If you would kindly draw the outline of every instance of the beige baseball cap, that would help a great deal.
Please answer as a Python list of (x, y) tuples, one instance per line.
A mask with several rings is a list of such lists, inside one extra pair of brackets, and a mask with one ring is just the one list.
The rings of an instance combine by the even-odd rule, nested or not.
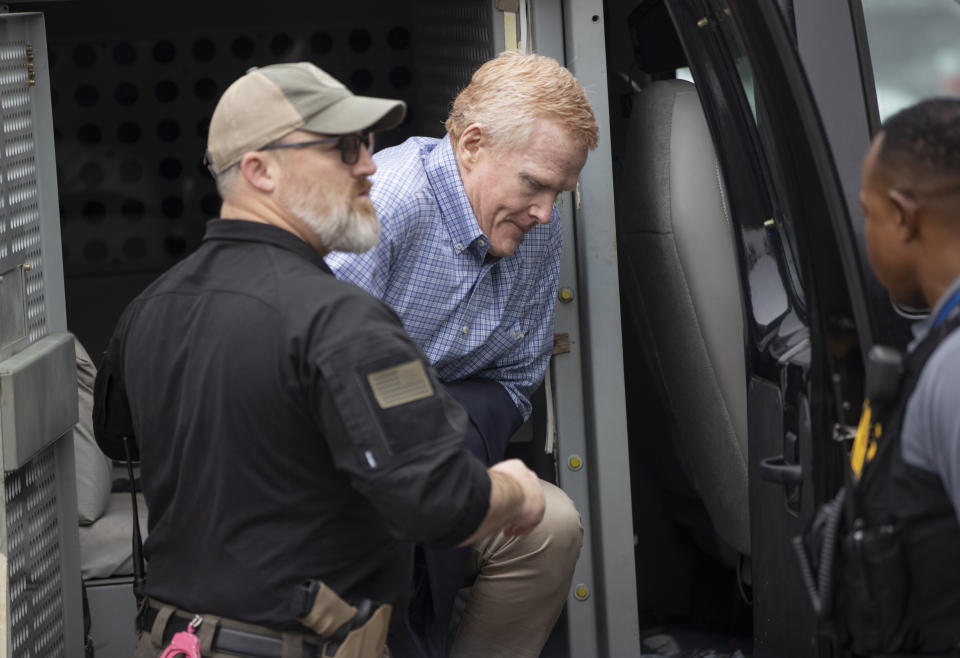
[(356, 96), (341, 83), (318, 67), (308, 62), (278, 64), (252, 69), (229, 86), (220, 99), (212, 115), (208, 135), (207, 161), (212, 172), (218, 174), (240, 161), (246, 152), (259, 149), (298, 129), (326, 135), (340, 135), (369, 130), (386, 130), (399, 124), (406, 112), (405, 102), (398, 100)]

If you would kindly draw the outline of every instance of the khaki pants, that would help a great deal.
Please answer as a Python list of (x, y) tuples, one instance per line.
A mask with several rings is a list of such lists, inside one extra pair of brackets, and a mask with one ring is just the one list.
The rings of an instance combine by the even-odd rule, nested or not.
[(536, 658), (547, 639), (565, 603), (582, 543), (582, 528), (579, 514), (569, 497), (554, 485), (541, 481), (546, 501), (545, 518), (532, 532), (520, 537), (506, 537), (500, 532), (476, 543), (471, 552), (470, 576), (475, 576), (470, 597), (455, 637), (452, 658)]

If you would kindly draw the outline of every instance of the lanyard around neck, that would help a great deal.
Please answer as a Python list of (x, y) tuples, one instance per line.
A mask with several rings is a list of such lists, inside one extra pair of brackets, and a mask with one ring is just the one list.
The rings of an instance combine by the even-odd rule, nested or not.
[(952, 309), (960, 303), (960, 290), (957, 290), (950, 298), (939, 312), (934, 320), (931, 328), (935, 327), (945, 320)]

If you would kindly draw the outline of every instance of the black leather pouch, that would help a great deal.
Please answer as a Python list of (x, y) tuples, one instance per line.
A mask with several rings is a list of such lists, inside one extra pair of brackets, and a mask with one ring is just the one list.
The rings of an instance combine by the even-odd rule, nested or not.
[(891, 654), (908, 650), (903, 644), (902, 624), (908, 591), (907, 575), (900, 531), (890, 524), (872, 528), (863, 528), (855, 524), (855, 528), (843, 537), (841, 548), (843, 559), (842, 577), (843, 584), (840, 590), (840, 605), (849, 635), (853, 640), (852, 651), (858, 655)]

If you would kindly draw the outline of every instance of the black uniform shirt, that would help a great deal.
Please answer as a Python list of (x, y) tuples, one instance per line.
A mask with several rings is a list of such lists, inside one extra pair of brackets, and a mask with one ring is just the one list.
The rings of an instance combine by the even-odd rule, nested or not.
[(317, 252), (293, 234), (271, 225), (235, 220), (211, 220), (201, 248), (158, 279), (127, 307), (111, 340), (96, 386), (95, 427), (99, 444), (111, 457), (122, 458), (121, 436), (135, 437), (141, 461), (143, 491), (149, 508), (147, 595), (183, 608), (276, 627), (291, 622), (287, 606), (296, 584), (308, 577), (321, 579), (348, 600), (364, 597), (403, 606), (412, 573), (412, 541), (440, 546), (457, 544), (477, 529), (487, 511), (491, 484), (483, 466), (461, 447), (468, 417), (445, 392), (428, 362), (389, 307), (355, 286), (335, 279)]

